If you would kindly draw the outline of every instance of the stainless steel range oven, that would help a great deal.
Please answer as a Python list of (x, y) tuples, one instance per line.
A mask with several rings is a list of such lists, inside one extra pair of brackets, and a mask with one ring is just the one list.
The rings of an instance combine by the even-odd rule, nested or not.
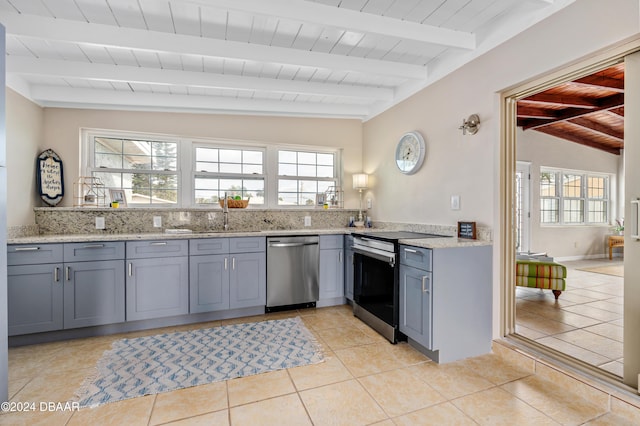
[(377, 331), (392, 343), (405, 339), (398, 329), (399, 319), (399, 267), (398, 263), (399, 239), (411, 239), (445, 237), (441, 235), (399, 231), (388, 232), (368, 232), (360, 234), (354, 234), (353, 242), (354, 260), (354, 296), (353, 311), (355, 316), (359, 318)]

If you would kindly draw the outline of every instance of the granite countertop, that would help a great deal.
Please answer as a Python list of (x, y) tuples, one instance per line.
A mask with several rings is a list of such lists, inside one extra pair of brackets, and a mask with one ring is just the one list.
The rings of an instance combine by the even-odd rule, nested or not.
[[(224, 231), (181, 233), (142, 233), (134, 234), (116, 233), (70, 234), (60, 235), (56, 234), (48, 235), (38, 235), (8, 239), (7, 244), (33, 244), (87, 242), (106, 241), (134, 241), (168, 239), (185, 239), (218, 238), (264, 236), (305, 235), (316, 235), (349, 234), (353, 232), (361, 233), (363, 229), (351, 228), (311, 229), (303, 229), (251, 231)], [(491, 241), (462, 239), (451, 237), (441, 238), (409, 239), (400, 239), (398, 243), (419, 247), (435, 249), (440, 248), (471, 247), (492, 245)]]
[(8, 239), (7, 244), (31, 244), (85, 242), (106, 241), (126, 241), (147, 240), (172, 239), (226, 238), (233, 237), (268, 236), (293, 235), (314, 235), (347, 234), (350, 232), (348, 228), (326, 229), (306, 229), (287, 230), (243, 231), (221, 231), (182, 233), (166, 233), (162, 232), (154, 233), (144, 233), (132, 234), (120, 233), (62, 234), (38, 235)]
[(492, 241), (464, 239), (453, 237), (446, 237), (444, 238), (436, 238), (414, 239), (400, 239), (398, 243), (412, 246), (433, 249), (466, 247), (486, 246), (492, 246)]

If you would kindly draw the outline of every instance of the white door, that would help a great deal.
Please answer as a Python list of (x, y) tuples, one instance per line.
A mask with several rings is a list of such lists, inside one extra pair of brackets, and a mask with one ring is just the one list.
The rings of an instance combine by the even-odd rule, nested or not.
[(530, 163), (517, 161), (516, 166), (516, 207), (515, 211), (516, 241), (516, 252), (526, 252), (530, 251), (530, 221), (531, 217), (530, 208)]

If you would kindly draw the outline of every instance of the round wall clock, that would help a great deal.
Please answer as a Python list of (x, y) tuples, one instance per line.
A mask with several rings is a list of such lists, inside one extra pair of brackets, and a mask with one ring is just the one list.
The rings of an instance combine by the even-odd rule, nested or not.
[(395, 158), (397, 166), (401, 172), (408, 175), (416, 173), (420, 168), (425, 158), (425, 143), (423, 138), (420, 133), (416, 131), (412, 131), (405, 134), (401, 137), (396, 147)]

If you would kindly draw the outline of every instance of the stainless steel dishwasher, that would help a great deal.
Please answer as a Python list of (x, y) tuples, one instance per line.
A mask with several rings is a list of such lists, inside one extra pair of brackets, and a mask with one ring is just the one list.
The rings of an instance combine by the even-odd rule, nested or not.
[(266, 312), (302, 306), (311, 307), (315, 305), (319, 295), (319, 236), (305, 236), (285, 237), (267, 237), (267, 293)]

